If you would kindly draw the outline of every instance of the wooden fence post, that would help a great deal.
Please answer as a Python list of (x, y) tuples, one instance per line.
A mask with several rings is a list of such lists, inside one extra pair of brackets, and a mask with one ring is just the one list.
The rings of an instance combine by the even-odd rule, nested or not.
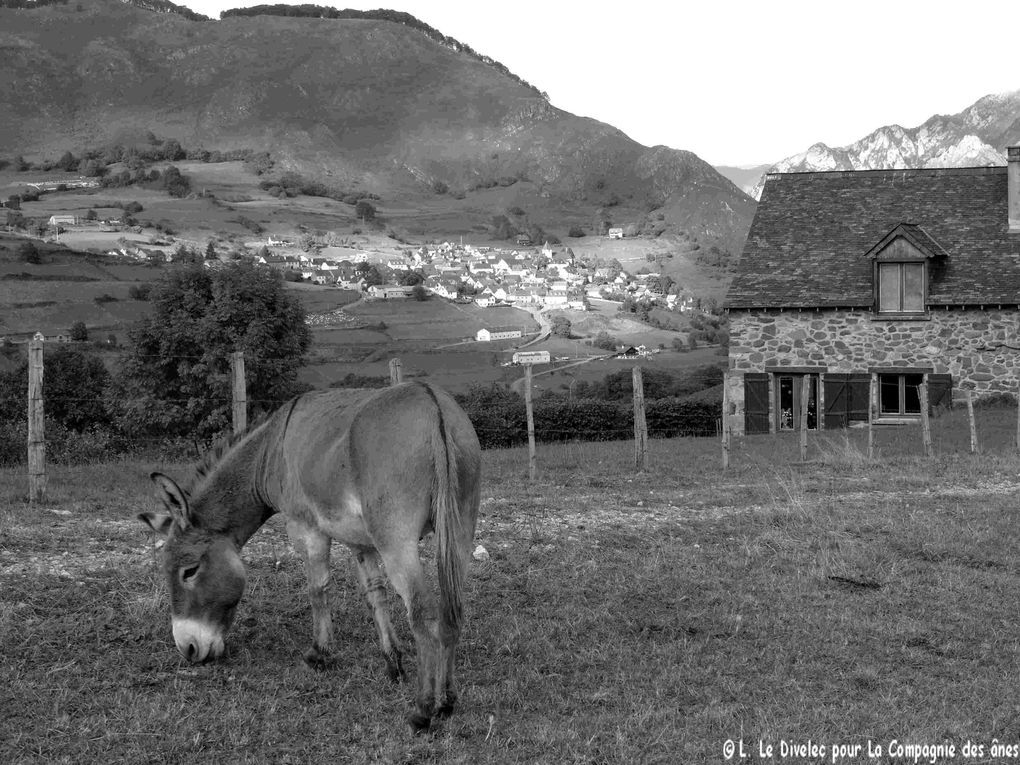
[(933, 457), (933, 451), (930, 424), (929, 411), (928, 382), (928, 374), (922, 375), (922, 383), (919, 390), (919, 395), (921, 414), (922, 443), (925, 457)]
[(390, 381), (391, 386), (399, 385), (402, 381), (402, 364), (399, 358), (394, 358), (389, 361)]
[(875, 396), (875, 375), (871, 374), (869, 382), (868, 411), (868, 458), (870, 462), (874, 457), (874, 418)]
[(978, 443), (973, 403), (972, 391), (967, 389), (966, 394), (968, 414), (970, 429), (971, 453), (976, 453), (978, 450)]
[(642, 371), (640, 366), (634, 366), (632, 374), (633, 385), (634, 417), (635, 459), (635, 470), (642, 471), (647, 470), (647, 431), (643, 385)]
[(32, 340), (29, 345), (28, 414), (28, 433), (27, 437), (28, 459), (29, 499), (32, 503), (45, 501), (47, 493), (46, 448), (44, 422), (43, 363), (43, 340)]
[(231, 354), (232, 386), (232, 411), (233, 433), (238, 434), (243, 433), (247, 428), (247, 404), (246, 387), (245, 364), (243, 351), (236, 351)]
[(535, 481), (536, 463), (534, 418), (532, 399), (532, 364), (525, 364), (525, 397), (527, 428), (529, 459), (529, 481)]
[(724, 372), (723, 387), (722, 420), (722, 467), (725, 471), (729, 466), (730, 446), (730, 424), (729, 401), (729, 378), (728, 373)]
[(804, 375), (802, 380), (801, 403), (800, 432), (800, 460), (804, 463), (807, 459), (807, 440), (809, 401), (811, 375)]

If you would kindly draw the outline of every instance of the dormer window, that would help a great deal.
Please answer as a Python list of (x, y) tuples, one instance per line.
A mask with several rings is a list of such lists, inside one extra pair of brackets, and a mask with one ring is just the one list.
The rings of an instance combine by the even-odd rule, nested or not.
[(922, 313), (925, 309), (925, 262), (880, 262), (877, 267), (878, 289), (878, 313)]
[(947, 257), (946, 251), (919, 226), (912, 224), (899, 224), (867, 253), (873, 262), (875, 312), (879, 318), (927, 318), (929, 265), (933, 260)]

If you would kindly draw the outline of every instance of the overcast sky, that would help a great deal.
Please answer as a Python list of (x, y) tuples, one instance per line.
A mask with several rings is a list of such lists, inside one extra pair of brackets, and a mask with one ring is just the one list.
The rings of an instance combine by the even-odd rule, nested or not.
[[(934, 113), (955, 114), (986, 94), (1020, 90), (1020, 68), (1016, 64), (1018, 11), (1007, 2), (927, 0), (698, 0), (635, 0), (613, 4), (576, 0), (376, 0), (340, 0), (335, 7), (367, 10), (382, 7), (404, 11), (498, 61), (549, 96), (554, 106), (616, 126), (641, 144), (691, 150), (713, 165), (771, 164), (820, 142), (842, 147), (889, 123), (914, 128)], [(185, 0), (180, 3), (215, 19), (223, 9), (259, 4), (253, 0)]]

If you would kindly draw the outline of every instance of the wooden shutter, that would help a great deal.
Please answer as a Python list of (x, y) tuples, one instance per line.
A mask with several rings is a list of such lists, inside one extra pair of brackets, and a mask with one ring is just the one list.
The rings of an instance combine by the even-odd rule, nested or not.
[(824, 419), (824, 426), (825, 430), (844, 428), (847, 424), (847, 415), (849, 407), (849, 392), (848, 383), (849, 375), (838, 373), (825, 373), (823, 386), (825, 406)]
[(848, 395), (847, 418), (848, 422), (867, 422), (869, 418), (871, 375), (864, 372), (864, 374), (848, 374)]
[(745, 434), (754, 434), (769, 433), (769, 408), (768, 375), (763, 373), (744, 374)]
[(935, 413), (933, 411), (939, 408), (949, 409), (952, 405), (952, 379), (951, 375), (945, 374), (928, 374), (928, 386), (929, 414)]

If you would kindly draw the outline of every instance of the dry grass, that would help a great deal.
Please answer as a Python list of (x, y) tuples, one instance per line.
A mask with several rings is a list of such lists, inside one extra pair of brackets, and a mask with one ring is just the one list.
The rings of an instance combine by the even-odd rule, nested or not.
[(148, 539), (130, 518), (151, 503), (143, 463), (58, 471), (51, 478), (54, 502), (42, 508), (25, 504), (23, 475), (0, 472), (0, 710), (0, 762), (19, 762), (494, 762), (721, 762), (725, 740), (808, 740), (820, 743), (1014, 741), (1020, 712), (1014, 693), (1019, 654), (1014, 500), (1020, 467), (1013, 456), (861, 459), (852, 438), (804, 467), (788, 461), (796, 442), (764, 438), (740, 440), (730, 472), (720, 472), (715, 440), (653, 441), (650, 473), (633, 474), (631, 443), (539, 447), (540, 480), (528, 486), (526, 454), (518, 450), (487, 452), (479, 539), (492, 558), (471, 564), (469, 619), (458, 666), (462, 706), (437, 733), (415, 738), (403, 723), (411, 690), (386, 682), (371, 626), (342, 555), (336, 561), (336, 624), (345, 653), (338, 668), (321, 674), (305, 669), (299, 658), (310, 637), (301, 568), (275, 519), (245, 549), (251, 584), (224, 661), (194, 668), (181, 662), (171, 644), (164, 589)]

